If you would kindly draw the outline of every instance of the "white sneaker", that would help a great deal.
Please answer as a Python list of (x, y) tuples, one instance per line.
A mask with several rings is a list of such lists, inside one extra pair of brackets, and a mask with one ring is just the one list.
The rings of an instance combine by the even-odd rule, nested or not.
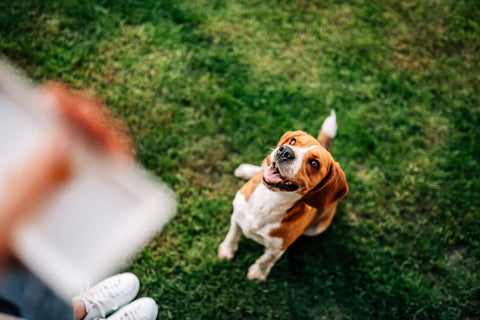
[(133, 300), (138, 293), (140, 284), (138, 279), (133, 273), (122, 273), (108, 278), (100, 282), (93, 287), (89, 289), (84, 293), (74, 298), (83, 301), (85, 304), (87, 313), (82, 320), (94, 320), (102, 318)]
[(156, 320), (158, 312), (158, 308), (154, 300), (148, 297), (144, 297), (136, 300), (133, 302), (125, 306), (106, 319), (104, 320)]

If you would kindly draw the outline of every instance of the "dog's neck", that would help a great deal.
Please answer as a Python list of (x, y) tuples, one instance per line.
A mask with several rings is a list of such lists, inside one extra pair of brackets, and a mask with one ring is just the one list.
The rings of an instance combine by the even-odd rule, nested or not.
[(301, 195), (293, 192), (287, 192), (273, 191), (269, 189), (262, 183), (260, 183), (252, 195), (249, 204), (252, 209), (259, 214), (263, 216), (272, 216), (283, 215), (297, 202), (303, 197)]

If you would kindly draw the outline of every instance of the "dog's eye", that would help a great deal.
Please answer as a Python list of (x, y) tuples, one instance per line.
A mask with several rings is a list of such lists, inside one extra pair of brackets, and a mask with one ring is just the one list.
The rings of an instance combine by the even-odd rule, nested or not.
[(296, 139), (294, 138), (293, 137), (290, 141), (290, 145), (294, 145), (296, 143)]
[(311, 160), (310, 163), (310, 164), (312, 167), (313, 168), (316, 170), (320, 169), (319, 168), (319, 162), (315, 160)]

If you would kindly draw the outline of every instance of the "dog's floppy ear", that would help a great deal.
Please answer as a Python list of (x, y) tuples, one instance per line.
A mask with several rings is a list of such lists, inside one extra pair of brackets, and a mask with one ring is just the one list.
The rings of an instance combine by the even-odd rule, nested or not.
[(336, 201), (341, 199), (346, 195), (348, 191), (348, 187), (344, 173), (337, 162), (332, 161), (332, 163), (328, 172), (324, 179), (304, 197), (305, 203), (320, 210), (323, 210)]

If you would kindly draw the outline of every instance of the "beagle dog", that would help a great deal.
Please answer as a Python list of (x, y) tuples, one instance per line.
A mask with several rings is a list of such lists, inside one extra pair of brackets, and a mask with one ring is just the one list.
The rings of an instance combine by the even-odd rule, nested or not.
[(329, 153), (331, 143), (336, 135), (337, 128), (335, 112), (332, 110), (331, 114), (323, 123), (318, 140), (303, 131), (289, 131), (282, 136), (277, 146), (262, 163), (262, 167), (246, 164), (239, 165), (234, 175), (248, 180), (237, 193), (233, 202), (233, 210), (229, 232), (218, 248), (218, 258), (231, 260), (236, 252), (241, 233), (265, 246), (265, 253), (248, 269), (248, 279), (265, 280), (274, 264), (291, 244), (301, 235), (314, 236), (320, 234), (330, 225), (335, 213), (338, 201), (346, 195), (348, 190), (345, 176), (339, 165)]

